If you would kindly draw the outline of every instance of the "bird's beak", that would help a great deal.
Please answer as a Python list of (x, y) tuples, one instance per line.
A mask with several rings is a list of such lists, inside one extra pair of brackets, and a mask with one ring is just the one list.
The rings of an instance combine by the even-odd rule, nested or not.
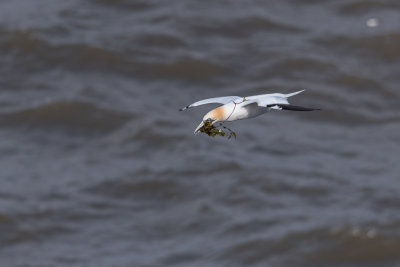
[(204, 126), (204, 122), (202, 121), (197, 127), (194, 132), (195, 135), (199, 133), (199, 129)]

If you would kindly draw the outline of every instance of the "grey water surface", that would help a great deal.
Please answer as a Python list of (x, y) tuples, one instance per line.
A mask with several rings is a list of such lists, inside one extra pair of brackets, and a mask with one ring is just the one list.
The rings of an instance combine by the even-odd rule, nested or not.
[[(400, 3), (396, 0), (252, 1), (68, 0), (1, 0), (0, 8), (0, 266), (38, 267), (53, 266), (400, 266)], [(256, 118), (227, 124), (238, 136), (236, 140), (192, 134), (203, 115), (214, 106), (204, 106), (182, 112), (177, 110), (199, 99), (228, 95), (243, 96), (276, 92), (289, 93), (302, 89), (308, 90), (290, 99), (292, 104), (321, 108), (318, 112), (275, 111)]]

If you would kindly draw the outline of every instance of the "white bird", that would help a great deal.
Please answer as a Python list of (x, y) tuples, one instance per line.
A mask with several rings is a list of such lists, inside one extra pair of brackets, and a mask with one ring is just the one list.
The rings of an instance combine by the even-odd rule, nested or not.
[(201, 105), (215, 103), (221, 104), (223, 105), (210, 111), (203, 117), (203, 121), (198, 125), (194, 132), (196, 134), (199, 132), (205, 121), (209, 120), (213, 124), (217, 122), (221, 122), (232, 121), (251, 118), (258, 116), (272, 110), (312, 111), (318, 109), (296, 106), (289, 104), (288, 99), (290, 97), (299, 94), (305, 90), (301, 90), (290, 94), (285, 94), (275, 93), (243, 97), (237, 96), (228, 96), (205, 99), (198, 101), (179, 110), (181, 111)]

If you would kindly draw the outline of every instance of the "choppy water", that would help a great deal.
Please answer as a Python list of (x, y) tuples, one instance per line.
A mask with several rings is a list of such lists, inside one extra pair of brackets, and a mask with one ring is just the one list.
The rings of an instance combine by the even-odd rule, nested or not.
[[(2, 0), (0, 8), (0, 266), (400, 266), (400, 136), (400, 60), (400, 5), (397, 0), (297, 1), (223, 1), (35, 0)], [(294, 104), (323, 108), (319, 113), (274, 112), (255, 119), (228, 124), (237, 132), (238, 140), (212, 139), (204, 135), (193, 136), (192, 132), (210, 106), (179, 113), (178, 109), (199, 99), (227, 95), (248, 95), (277, 92), (289, 93), (304, 88), (309, 90), (291, 100)], [(367, 21), (378, 19), (378, 27), (367, 27)]]

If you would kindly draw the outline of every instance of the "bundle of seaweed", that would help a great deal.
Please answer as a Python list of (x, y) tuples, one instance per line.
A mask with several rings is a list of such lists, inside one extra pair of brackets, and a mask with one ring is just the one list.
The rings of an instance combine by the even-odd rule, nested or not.
[(232, 136), (236, 139), (236, 135), (235, 132), (224, 126), (222, 126), (223, 128), (228, 130), (229, 132), (229, 134), (213, 125), (211, 120), (207, 120), (203, 122), (204, 125), (198, 130), (214, 138), (215, 136), (220, 135), (218, 136), (228, 137), (229, 140)]

